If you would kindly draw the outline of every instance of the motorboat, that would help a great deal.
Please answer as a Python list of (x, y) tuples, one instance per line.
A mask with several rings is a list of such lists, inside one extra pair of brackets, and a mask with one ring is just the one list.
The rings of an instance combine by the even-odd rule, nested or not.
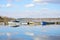
[(40, 24), (45, 25), (51, 25), (56, 23), (54, 22), (46, 22), (44, 21)]
[(21, 24), (17, 21), (10, 21), (9, 23), (8, 21), (8, 26), (17, 27)]

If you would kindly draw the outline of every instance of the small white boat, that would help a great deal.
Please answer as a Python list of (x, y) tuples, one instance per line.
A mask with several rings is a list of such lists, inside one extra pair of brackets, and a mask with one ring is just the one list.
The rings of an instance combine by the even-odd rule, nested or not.
[(27, 23), (20, 23), (23, 25), (27, 25)]
[(8, 26), (19, 26), (19, 23), (15, 22), (8, 22)]

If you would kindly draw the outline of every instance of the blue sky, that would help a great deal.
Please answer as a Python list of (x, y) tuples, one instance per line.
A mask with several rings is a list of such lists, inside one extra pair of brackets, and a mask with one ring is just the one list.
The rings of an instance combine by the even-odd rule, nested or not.
[(54, 18), (60, 18), (60, 0), (0, 0), (0, 16), (5, 16), (17, 18), (51, 18), (49, 17)]

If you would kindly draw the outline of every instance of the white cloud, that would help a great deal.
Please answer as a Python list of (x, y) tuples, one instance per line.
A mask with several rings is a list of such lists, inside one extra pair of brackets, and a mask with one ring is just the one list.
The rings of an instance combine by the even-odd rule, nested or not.
[(12, 5), (8, 3), (9, 4), (4, 5), (7, 7), (11, 7)]
[(15, 2), (13, 1), (18, 2), (23, 1), (21, 0), (7, 0), (7, 2)]
[(44, 6), (48, 4), (47, 2), (43, 2), (46, 0), (33, 0), (33, 3), (41, 6)]
[(5, 8), (9, 7), (12, 7), (13, 5), (9, 3), (5, 4), (0, 4), (0, 8), (7, 7)]
[(35, 2), (41, 2), (43, 0), (32, 0)]
[(35, 2), (44, 3), (48, 2), (46, 3), (55, 3), (60, 4), (60, 0), (33, 0)]
[(29, 4), (25, 5), (25, 7), (32, 7), (36, 5), (33, 4)]

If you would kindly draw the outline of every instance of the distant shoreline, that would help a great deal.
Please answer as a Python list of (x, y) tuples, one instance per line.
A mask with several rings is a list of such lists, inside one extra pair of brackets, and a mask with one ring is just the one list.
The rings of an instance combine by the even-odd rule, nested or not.
[(0, 24), (2, 22), (6, 25), (8, 25), (8, 22), (14, 20), (19, 20), (21, 22), (43, 22), (41, 21), (50, 22), (60, 22), (60, 18), (19, 18), (15, 19), (15, 18), (4, 17), (0, 16)]

